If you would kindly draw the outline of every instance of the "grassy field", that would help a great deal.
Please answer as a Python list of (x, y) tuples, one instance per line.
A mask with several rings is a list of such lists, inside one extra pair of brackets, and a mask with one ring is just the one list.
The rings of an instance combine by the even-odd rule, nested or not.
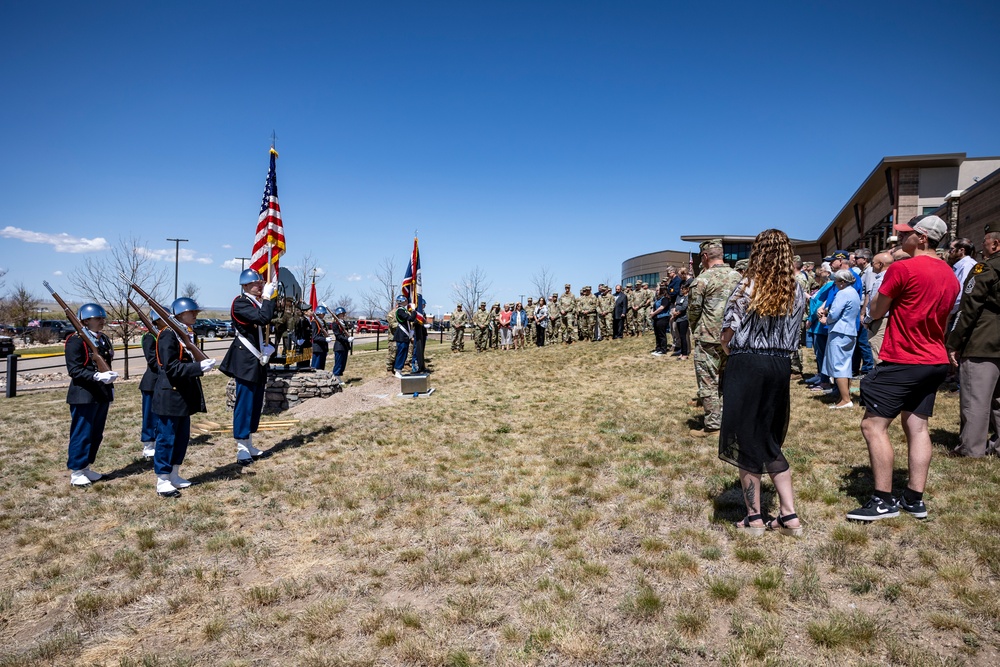
[[(793, 386), (793, 420), (786, 446), (806, 531), (804, 538), (740, 536), (728, 525), (743, 515), (735, 469), (717, 460), (716, 442), (688, 437), (698, 412), (686, 404), (695, 391), (691, 364), (649, 355), (653, 338), (483, 355), (434, 352), (433, 396), (259, 437), (275, 455), (246, 469), (237, 468), (229, 439), (195, 440), (183, 473), (196, 484), (174, 501), (155, 496), (151, 466), (139, 459), (137, 385), (120, 386), (95, 470), (113, 474), (84, 491), (70, 488), (65, 464), (68, 417), (63, 391), (24, 394), (0, 406), (0, 665), (756, 665), (1000, 665), (1000, 460), (954, 460), (940, 455), (957, 440), (958, 396), (942, 393), (931, 426), (936, 447), (926, 499), (931, 517), (921, 522), (906, 516), (869, 526), (848, 524), (842, 515), (868, 498), (872, 486), (857, 411), (832, 411), (797, 385)], [(348, 376), (384, 377), (384, 352), (352, 356)], [(205, 380), (211, 419), (225, 423), (224, 378), (215, 372)], [(893, 426), (898, 468), (905, 459), (901, 430)], [(774, 514), (777, 499), (767, 484), (763, 504)]]

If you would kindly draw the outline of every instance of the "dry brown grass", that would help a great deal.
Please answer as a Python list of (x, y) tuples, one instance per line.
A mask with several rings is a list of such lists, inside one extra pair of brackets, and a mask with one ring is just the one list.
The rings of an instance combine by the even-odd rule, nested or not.
[[(96, 469), (115, 475), (85, 491), (70, 489), (64, 465), (69, 416), (61, 392), (28, 393), (0, 405), (0, 665), (69, 664), (152, 665), (571, 665), (756, 664), (959, 665), (1000, 664), (1000, 521), (998, 460), (934, 459), (927, 498), (931, 516), (925, 523), (905, 517), (871, 526), (849, 525), (842, 517), (872, 490), (857, 413), (831, 413), (799, 387), (793, 386), (793, 422), (787, 445), (807, 537), (747, 539), (727, 526), (742, 515), (735, 470), (717, 459), (715, 443), (688, 437), (696, 412), (685, 405), (695, 388), (691, 364), (649, 357), (652, 338), (482, 355), (435, 353), (434, 396), (263, 436), (276, 455), (247, 469), (236, 468), (228, 439), (195, 441), (184, 474), (196, 483), (178, 501), (157, 498), (149, 465), (139, 460), (137, 385), (120, 386)], [(931, 426), (937, 443), (955, 442), (958, 396), (942, 394)], [(222, 378), (216, 373), (205, 380), (211, 420), (226, 422)], [(384, 353), (354, 355), (349, 375), (383, 376)], [(892, 427), (898, 457), (904, 453), (901, 431)], [(763, 502), (774, 513), (773, 488), (767, 485)]]

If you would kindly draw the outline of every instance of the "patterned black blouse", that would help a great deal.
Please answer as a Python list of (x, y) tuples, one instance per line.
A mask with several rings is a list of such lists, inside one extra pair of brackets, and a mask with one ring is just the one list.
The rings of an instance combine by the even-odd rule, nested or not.
[(800, 285), (796, 283), (795, 288), (796, 292), (792, 312), (787, 315), (762, 317), (756, 313), (748, 311), (753, 287), (752, 281), (748, 286), (745, 280), (737, 286), (726, 305), (723, 318), (723, 329), (733, 329), (734, 335), (729, 344), (730, 355), (744, 353), (764, 354), (778, 356), (789, 356), (799, 347), (800, 329), (806, 302), (805, 295)]

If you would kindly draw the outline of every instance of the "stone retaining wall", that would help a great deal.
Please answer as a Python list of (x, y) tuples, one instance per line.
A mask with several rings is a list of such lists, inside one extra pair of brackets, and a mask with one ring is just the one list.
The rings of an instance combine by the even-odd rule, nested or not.
[[(326, 397), (343, 390), (330, 371), (304, 369), (272, 370), (268, 373), (263, 412), (265, 414), (274, 414), (291, 408), (310, 398), (319, 397)], [(232, 412), (235, 404), (235, 380), (231, 379), (227, 384), (226, 395), (227, 407)]]

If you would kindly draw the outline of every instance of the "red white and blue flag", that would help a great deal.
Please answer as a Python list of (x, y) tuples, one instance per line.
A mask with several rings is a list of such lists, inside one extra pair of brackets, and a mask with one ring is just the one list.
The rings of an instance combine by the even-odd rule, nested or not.
[(270, 150), (270, 164), (261, 205), (251, 259), (250, 267), (263, 275), (267, 270), (269, 261), (273, 263), (275, 275), (278, 269), (278, 259), (286, 252), (286, 247), (278, 197), (276, 178), (276, 159), (278, 154), (272, 146)]
[(415, 310), (418, 323), (424, 323), (425, 319), (421, 302), (419, 295), (422, 283), (418, 245), (418, 241), (415, 236), (411, 257), (404, 276), (401, 289), (403, 295)]

